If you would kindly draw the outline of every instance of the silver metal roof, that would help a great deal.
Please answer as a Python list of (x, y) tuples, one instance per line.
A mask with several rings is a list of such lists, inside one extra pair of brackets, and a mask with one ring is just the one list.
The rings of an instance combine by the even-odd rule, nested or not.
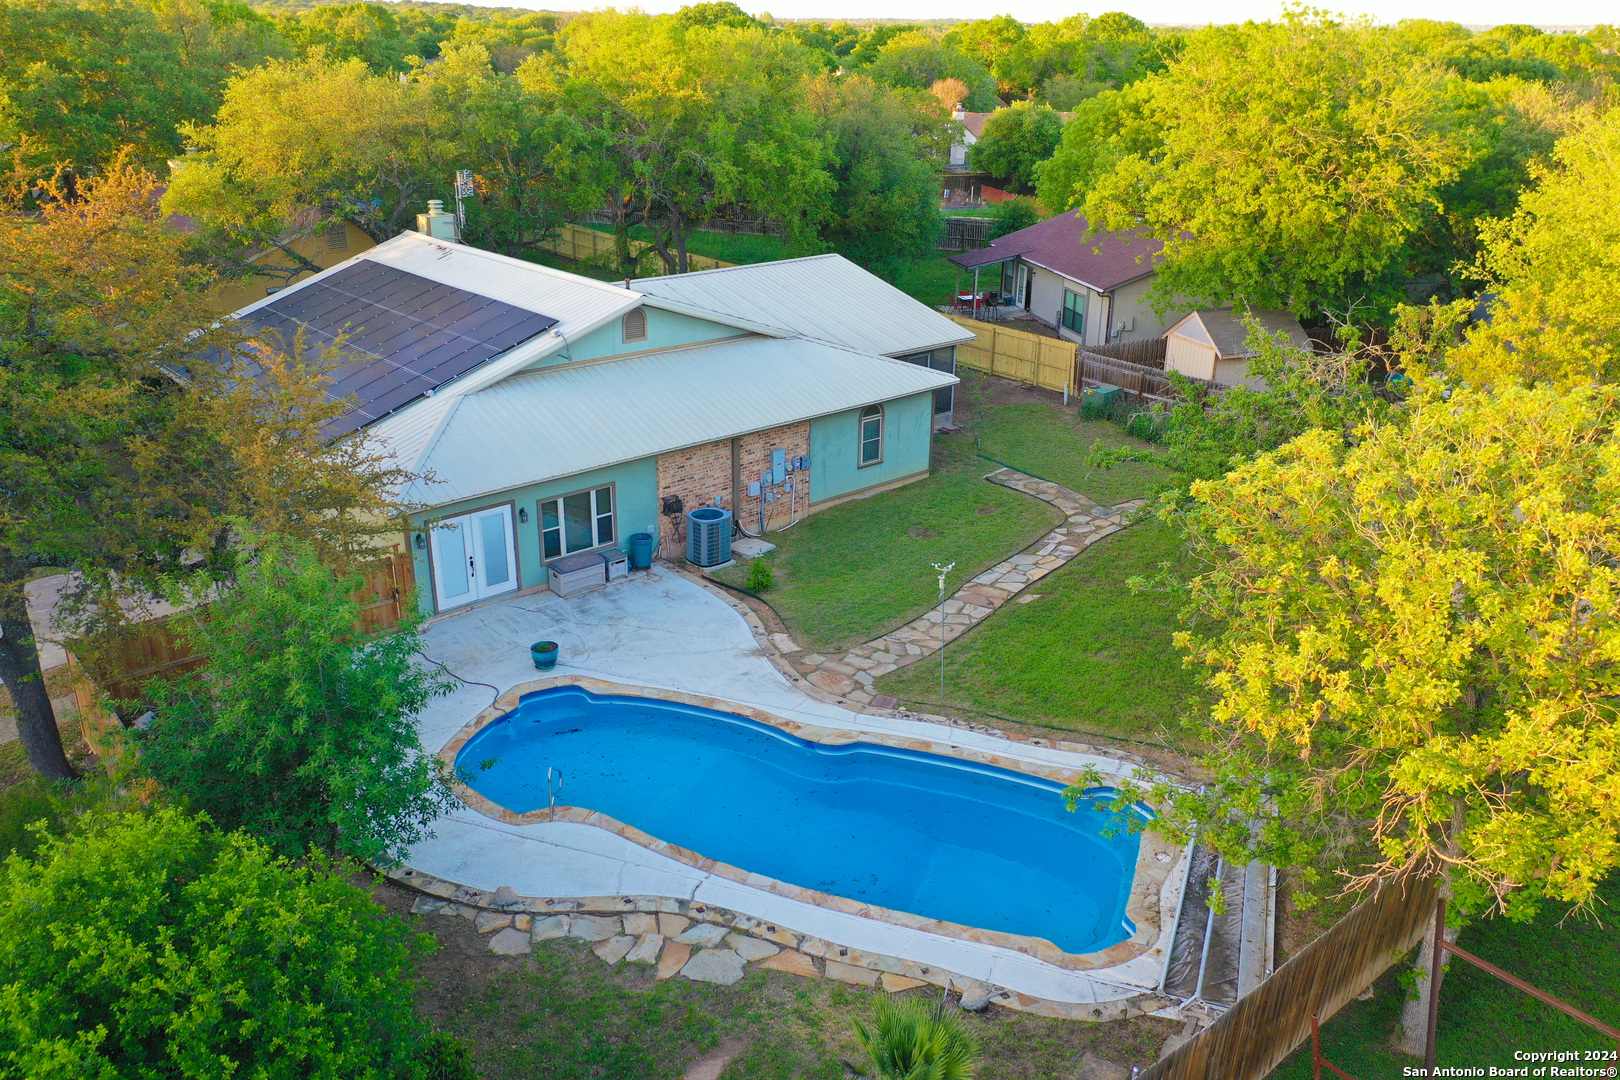
[(812, 341), (749, 336), (689, 348), (543, 369), (513, 376), (480, 391), (462, 396), (416, 464), (437, 482), (413, 484), (402, 493), (407, 500), (445, 504), (953, 385), (956, 377), (911, 363), (866, 355)]
[(841, 256), (832, 254), (631, 281), (631, 290), (731, 317), (763, 323), (792, 334), (871, 354), (895, 356), (973, 340), (972, 333)]

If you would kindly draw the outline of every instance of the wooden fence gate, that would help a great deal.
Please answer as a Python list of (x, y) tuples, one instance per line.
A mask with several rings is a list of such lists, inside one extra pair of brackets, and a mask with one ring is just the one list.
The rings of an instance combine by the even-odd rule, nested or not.
[(1384, 884), (1377, 894), (1357, 906), (1323, 935), (1298, 953), (1205, 1030), (1141, 1073), (1138, 1080), (1261, 1080), (1311, 1036), (1313, 1016), (1325, 1021), (1373, 982), (1423, 937), (1430, 927), (1438, 893), (1434, 879)]

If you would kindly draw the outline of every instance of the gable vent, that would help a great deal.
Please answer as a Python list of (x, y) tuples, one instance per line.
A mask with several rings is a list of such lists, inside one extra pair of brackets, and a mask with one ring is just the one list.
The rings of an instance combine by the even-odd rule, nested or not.
[(645, 309), (637, 308), (626, 314), (623, 318), (623, 342), (632, 342), (645, 341), (647, 337), (647, 319)]
[(328, 252), (339, 252), (348, 251), (350, 247), (347, 232), (347, 226), (340, 223), (327, 232), (326, 239), (326, 244)]

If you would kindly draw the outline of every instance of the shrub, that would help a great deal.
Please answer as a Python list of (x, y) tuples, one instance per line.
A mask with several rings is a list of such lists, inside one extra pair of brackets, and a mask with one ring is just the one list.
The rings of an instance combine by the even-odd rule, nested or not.
[(371, 639), (358, 634), (359, 606), (352, 596), (360, 581), (339, 579), (309, 552), (282, 540), (266, 541), (231, 589), (182, 632), (208, 658), (210, 666), (177, 682), (151, 688), (158, 704), (157, 720), (142, 741), (142, 763), (153, 778), (228, 829), (245, 828), (287, 857), (300, 857), (311, 847), (370, 861), (395, 860), (427, 832), (427, 824), (455, 803), (433, 757), (424, 753), (412, 717), (446, 684), (415, 661), (421, 644), (412, 623)]
[(0, 870), (0, 1069), (7, 1076), (69, 1076), (116, 1080), (241, 1076), (269, 1080), (315, 1077), (421, 1078), (425, 1029), (411, 1005), (410, 968), (421, 939), (322, 863), (295, 867), (246, 835), (221, 833), (206, 820), (170, 807), (139, 815), (92, 811), (64, 836), (46, 838), (33, 858), (12, 856)]
[(774, 574), (773, 567), (762, 558), (756, 557), (751, 561), (744, 586), (751, 592), (759, 593), (770, 589), (774, 584)]
[(959, 1015), (946, 1012), (942, 1002), (936, 1005), (920, 998), (898, 1000), (880, 995), (873, 1002), (873, 1027), (856, 1021), (856, 1039), (871, 1059), (878, 1080), (966, 1080), (974, 1075), (979, 1049), (975, 1041), (964, 1029)]
[(1025, 198), (1009, 198), (991, 208), (991, 219), (990, 238), (995, 239), (1034, 225), (1039, 221), (1039, 214), (1034, 200)]

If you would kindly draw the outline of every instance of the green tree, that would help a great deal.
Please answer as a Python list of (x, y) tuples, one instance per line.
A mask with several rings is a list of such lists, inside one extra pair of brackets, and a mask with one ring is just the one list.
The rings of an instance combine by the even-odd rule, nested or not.
[(1135, 155), (1152, 155), (1160, 138), (1158, 123), (1148, 117), (1148, 106), (1153, 87), (1150, 81), (1141, 81), (1120, 90), (1103, 90), (1077, 103), (1069, 120), (1062, 125), (1062, 136), (1053, 154), (1034, 168), (1034, 184), (1041, 203), (1054, 210), (1069, 210), (1080, 206), (1101, 179), (1109, 174), (1120, 162)]
[(433, 759), (424, 752), (414, 726), (414, 716), (449, 684), (416, 661), (421, 645), (413, 623), (371, 639), (360, 634), (359, 578), (340, 578), (306, 547), (266, 537), (220, 598), (185, 618), (180, 632), (196, 653), (208, 656), (208, 668), (176, 682), (157, 684), (149, 691), (158, 703), (158, 718), (142, 739), (141, 766), (160, 784), (229, 829), (245, 829), (288, 858), (313, 848), (373, 862), (398, 860), (454, 800)]
[[(1010, 15), (1001, 15), (988, 18), (960, 23), (948, 29), (941, 38), (941, 44), (957, 51), (986, 70), (995, 73), (999, 63), (1028, 35), (1025, 26)], [(998, 89), (1003, 93), (1014, 94), (1024, 92), (1025, 86), (999, 84)]]
[(1620, 432), (1620, 398), (1611, 387), (1507, 392), (1441, 389), (1423, 378), (1403, 415), (1345, 433), (1315, 429), (1216, 480), (1198, 481), (1179, 511), (1203, 570), (1187, 586), (1189, 628), (1175, 637), (1189, 661), (1206, 670), (1213, 705), (1189, 718), (1210, 782), (1199, 792), (1165, 790), (1164, 824), (1186, 829), (1196, 822), (1232, 858), (1252, 853), (1276, 865), (1300, 866), (1312, 888), (1359, 887), (1409, 874), (1442, 875), (1464, 909), (1528, 917), (1545, 901), (1589, 905), (1596, 885), (1620, 863), (1620, 801), (1614, 797), (1620, 746), (1620, 687), (1613, 658), (1620, 647)]
[(731, 0), (703, 0), (703, 2), (684, 6), (676, 12), (674, 18), (681, 25), (686, 27), (703, 26), (727, 26), (741, 28), (755, 28), (764, 25), (749, 15)]
[[(187, 130), (202, 153), (189, 157), (172, 178), (163, 208), (194, 217), (203, 228), (202, 247), (226, 273), (252, 273), (258, 265), (244, 262), (244, 251), (270, 246), (279, 248), (299, 271), (319, 269), (299, 256), (292, 242), (312, 230), (346, 220), (380, 243), (409, 225), (429, 197), (445, 197), (454, 166), (443, 104), (422, 81), (372, 73), (362, 59), (332, 61), (319, 54), (298, 61), (276, 61), (239, 75), (229, 83), (215, 123)], [(293, 225), (318, 207), (320, 224)]]
[(1478, 149), (1444, 107), (1445, 74), (1432, 59), (1366, 22), (1338, 23), (1294, 9), (1279, 23), (1213, 27), (1195, 34), (1165, 73), (1134, 84), (1146, 122), (1159, 132), (1151, 147), (1125, 146), (1107, 170), (1084, 181), (1087, 190), (1053, 193), (1059, 204), (1081, 196), (1086, 215), (1097, 229), (1145, 228), (1166, 242), (1154, 286), (1157, 303), (1225, 304), (1241, 299), (1257, 307), (1285, 308), (1301, 314), (1367, 301), (1386, 312), (1402, 295), (1408, 244), (1439, 203), (1439, 191), (1477, 156)]
[(871, 1026), (857, 1019), (855, 1026), (856, 1039), (867, 1054), (879, 1080), (969, 1080), (975, 1073), (979, 1047), (964, 1028), (959, 1015), (945, 1012), (942, 1002), (938, 1004), (915, 998), (900, 1000), (881, 995), (873, 1000), (873, 1022)]
[[(215, 279), (185, 259), (185, 238), (164, 227), (156, 202), (156, 178), (117, 160), (70, 200), (56, 196), (0, 234), (0, 470), (0, 678), (16, 704), (20, 737), (33, 769), (52, 777), (71, 776), (45, 689), (22, 586), (39, 567), (66, 569), (79, 577), (80, 631), (104, 629), (126, 617), (120, 600), (139, 601), (180, 570), (201, 565), (223, 578), (233, 569), (232, 522), (239, 515), (316, 544), (334, 566), (367, 555), (371, 538), (394, 529), (400, 512), (390, 493), (406, 476), (362, 436), (330, 441), (323, 430), (348, 407), (326, 396), (327, 377), (340, 356), (306, 356), (295, 342), (259, 346), (214, 320), (207, 294)], [(194, 357), (213, 355), (217, 362), (189, 362), (184, 387), (175, 381), (178, 342)]]
[(887, 89), (860, 75), (820, 75), (805, 86), (809, 107), (830, 150), (833, 188), (818, 231), (822, 240), (869, 269), (929, 253), (942, 231), (938, 193), (941, 164), (949, 150), (952, 124), (934, 99), (919, 92)]
[(404, 33), (394, 12), (380, 3), (356, 2), (323, 5), (297, 15), (284, 16), (279, 23), (280, 32), (306, 57), (314, 53), (333, 61), (359, 60), (377, 74), (406, 72), (409, 67), (407, 60), (415, 43)]
[(518, 257), (554, 237), (566, 211), (596, 209), (580, 193), (563, 186), (557, 163), (568, 140), (577, 135), (577, 127), (556, 114), (553, 100), (528, 89), (518, 79), (493, 69), (491, 53), (479, 44), (453, 44), (423, 76), (451, 140), (446, 156), (474, 172), (477, 197), (468, 206), (464, 241)]
[(980, 137), (968, 150), (968, 162), (973, 167), (1005, 181), (1018, 192), (1033, 191), (1037, 166), (1052, 156), (1062, 137), (1062, 122), (1057, 112), (1048, 106), (1025, 102), (1019, 102), (1005, 109), (998, 110), (986, 119)]
[(942, 79), (959, 79), (971, 88), (965, 104), (970, 111), (990, 111), (997, 107), (994, 80), (982, 66), (922, 30), (908, 30), (892, 37), (877, 50), (866, 73), (879, 82), (901, 88), (926, 89)]
[(1620, 110), (1581, 121), (1574, 132), (1558, 142), (1551, 162), (1534, 167), (1535, 186), (1523, 196), (1515, 215), (1485, 224), (1477, 271), (1494, 294), (1488, 322), (1471, 328), (1466, 340), (1445, 359), (1446, 366), (1459, 380), (1508, 386), (1520, 380), (1568, 383), (1620, 381)]
[(559, 34), (557, 55), (521, 67), (518, 76), (531, 91), (557, 96), (562, 114), (579, 132), (564, 160), (566, 182), (615, 208), (621, 263), (629, 266), (628, 228), (643, 221), (655, 229), (654, 245), (670, 272), (686, 272), (686, 236), (694, 225), (734, 207), (746, 207), (782, 221), (795, 241), (809, 238), (830, 182), (822, 166), (825, 150), (803, 105), (802, 83), (812, 68), (812, 59), (788, 39), (757, 28), (683, 26), (673, 18), (607, 11), (578, 17)]
[(126, 146), (146, 162), (159, 160), (180, 150), (179, 125), (211, 114), (210, 83), (187, 64), (178, 36), (166, 32), (150, 8), (123, 0), (7, 0), (0, 4), (0, 143), (23, 147), (29, 166), (48, 171), (53, 165), (96, 166), (109, 162)]
[(297, 867), (242, 834), (226, 834), (173, 808), (143, 814), (99, 814), (85, 819), (66, 836), (48, 838), (34, 857), (10, 857), (0, 871), (0, 985), (0, 1058), (8, 1075), (118, 1078), (307, 1077), (399, 1078), (421, 1076), (419, 1061), (432, 1044), (412, 1005), (413, 962), (424, 946), (366, 895), (320, 863)]
[(991, 211), (991, 221), (990, 238), (995, 239), (1034, 225), (1041, 219), (1035, 201), (1025, 198), (1010, 198), (994, 206)]

